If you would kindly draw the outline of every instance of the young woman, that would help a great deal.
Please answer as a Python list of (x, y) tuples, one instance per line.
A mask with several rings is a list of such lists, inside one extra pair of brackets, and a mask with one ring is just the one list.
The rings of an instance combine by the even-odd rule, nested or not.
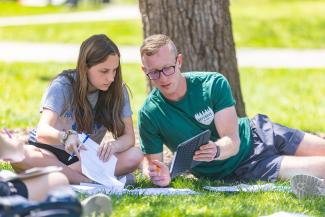
[[(142, 152), (138, 149), (134, 147), (135, 139), (132, 122), (132, 115), (127, 88), (123, 83), (120, 62), (120, 54), (116, 45), (105, 35), (93, 35), (82, 43), (80, 50), (76, 69), (64, 71), (53, 80), (43, 97), (40, 110), (41, 116), (39, 123), (35, 132), (31, 134), (30, 143), (34, 145), (27, 148), (26, 157), (24, 161), (13, 165), (16, 170), (24, 169), (36, 166), (56, 165), (64, 167), (63, 171), (71, 183), (78, 183), (89, 180), (81, 174), (81, 170), (79, 156), (80, 144), (77, 133), (85, 132), (95, 141), (100, 144), (98, 151), (98, 156), (101, 160), (106, 161), (114, 154), (118, 159), (115, 174), (117, 176), (125, 175), (135, 170), (139, 165), (143, 158)], [(115, 140), (108, 142), (101, 142), (107, 131), (111, 132)], [(75, 154), (76, 156), (70, 158), (71, 154)]]

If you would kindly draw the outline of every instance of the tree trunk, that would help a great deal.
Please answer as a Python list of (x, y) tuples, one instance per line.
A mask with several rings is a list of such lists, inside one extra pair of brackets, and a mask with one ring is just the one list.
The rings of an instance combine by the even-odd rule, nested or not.
[(239, 116), (246, 116), (245, 107), (241, 91), (239, 74), (237, 65), (236, 54), (232, 32), (232, 27), (229, 9), (229, 0), (139, 0), (140, 12), (141, 12), (144, 31), (144, 37), (159, 33), (168, 35), (174, 42), (179, 52), (183, 54), (183, 58), (182, 71), (216, 71), (221, 73), (227, 77), (232, 88), (234, 97), (237, 103), (236, 109)]

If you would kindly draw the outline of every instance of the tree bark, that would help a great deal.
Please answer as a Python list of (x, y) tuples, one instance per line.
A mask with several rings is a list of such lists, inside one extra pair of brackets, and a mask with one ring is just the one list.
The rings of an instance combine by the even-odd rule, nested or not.
[(182, 71), (216, 71), (222, 73), (228, 80), (232, 88), (233, 94), (237, 102), (236, 109), (239, 116), (246, 116), (245, 107), (241, 91), (239, 74), (237, 65), (236, 54), (232, 31), (232, 26), (229, 8), (229, 0), (139, 0), (139, 4), (144, 31), (144, 38), (153, 34), (166, 34), (173, 40), (179, 52), (183, 54), (183, 58)]

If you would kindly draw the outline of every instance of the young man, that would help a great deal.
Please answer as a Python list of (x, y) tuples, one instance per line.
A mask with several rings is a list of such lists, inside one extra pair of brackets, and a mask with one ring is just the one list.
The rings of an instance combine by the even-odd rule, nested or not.
[(307, 133), (271, 122), (266, 115), (257, 115), (253, 119), (243, 118), (237, 118), (235, 103), (230, 86), (225, 77), (218, 73), (199, 72), (181, 73), (182, 55), (178, 53), (174, 43), (166, 35), (152, 35), (144, 40), (141, 50), (143, 70), (156, 87), (148, 97), (139, 113), (138, 120), (141, 143), (141, 148), (149, 162), (149, 175), (154, 184), (161, 186), (167, 186), (170, 182), (169, 169), (162, 163), (163, 155), (163, 144), (166, 144), (171, 151), (175, 151), (178, 144), (207, 129), (212, 131), (209, 143), (203, 146), (195, 153), (194, 160), (205, 162), (193, 168), (192, 173), (198, 177), (203, 177), (213, 179), (236, 180), (261, 180), (274, 181), (279, 178), (287, 179), (297, 174), (307, 174), (325, 178), (325, 140)]

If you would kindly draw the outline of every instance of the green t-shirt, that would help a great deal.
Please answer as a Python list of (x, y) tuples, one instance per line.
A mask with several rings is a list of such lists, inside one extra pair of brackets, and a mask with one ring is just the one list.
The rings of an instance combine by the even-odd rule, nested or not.
[[(219, 73), (205, 72), (190, 72), (181, 74), (186, 78), (187, 87), (187, 91), (184, 97), (177, 102), (168, 100), (163, 96), (157, 88), (153, 89), (139, 112), (138, 119), (138, 124), (141, 141), (141, 149), (146, 154), (155, 154), (163, 152), (163, 143), (173, 152), (176, 151), (177, 145), (199, 133), (207, 129), (211, 129), (211, 136), (210, 140), (215, 141), (220, 138), (216, 129), (214, 121), (214, 114), (219, 111), (228, 107), (235, 105), (235, 101), (232, 95), (231, 89), (229, 84), (225, 77)], [(225, 160), (219, 161), (204, 162), (193, 168), (191, 172), (196, 176), (217, 179), (223, 178), (232, 173), (238, 166), (241, 161), (246, 158), (251, 146), (251, 132), (248, 118), (239, 118), (238, 120), (241, 143), (238, 154)]]

